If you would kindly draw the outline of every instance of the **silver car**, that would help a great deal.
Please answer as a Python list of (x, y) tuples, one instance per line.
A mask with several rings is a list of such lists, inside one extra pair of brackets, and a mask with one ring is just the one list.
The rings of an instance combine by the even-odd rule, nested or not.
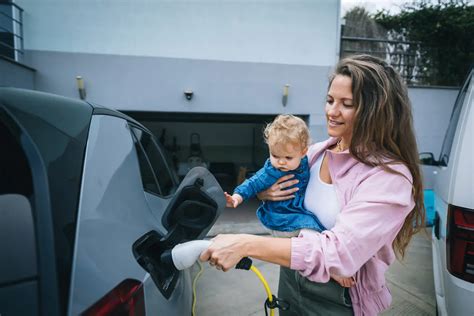
[(213, 176), (204, 168), (196, 168), (190, 171), (178, 187), (176, 174), (170, 169), (163, 151), (151, 133), (139, 123), (119, 112), (85, 102), (40, 92), (10, 88), (0, 88), (0, 312), (2, 316), (17, 315), (190, 315), (192, 299), (190, 271), (178, 271), (161, 260), (161, 253), (181, 242), (203, 238), (216, 220), (225, 205), (223, 192)]
[(434, 208), (435, 214), (432, 238), (433, 262), (433, 269), (438, 315), (474, 315), (474, 169), (473, 165), (474, 157), (474, 68), (472, 68), (456, 100), (441, 151), (439, 160), (434, 159), (433, 153), (421, 153), (421, 162), (425, 165), (431, 166), (434, 186)]

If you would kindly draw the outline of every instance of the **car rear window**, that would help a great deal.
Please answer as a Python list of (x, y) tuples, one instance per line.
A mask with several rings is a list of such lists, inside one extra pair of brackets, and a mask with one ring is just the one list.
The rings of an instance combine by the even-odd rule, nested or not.
[(448, 164), (452, 146), (453, 144), (455, 134), (462, 109), (464, 102), (465, 97), (471, 83), (473, 77), (469, 77), (469, 78), (457, 97), (456, 102), (453, 109), (448, 127), (442, 147), (440, 155), (439, 162), (442, 165), (447, 166)]
[[(17, 140), (0, 116), (0, 147), (2, 151), (0, 156), (0, 252), (5, 260), (0, 259), (0, 287), (6, 284), (28, 281), (36, 277), (36, 244), (32, 210), (31, 206), (33, 199), (33, 186), (31, 170), (24, 152)], [(13, 244), (12, 248), (12, 239), (14, 240)]]
[(25, 155), (23, 151), (13, 135), (0, 118), (0, 148), (2, 148), (2, 152), (0, 155), (0, 194), (16, 193), (25, 196), (29, 198), (33, 193), (33, 188), (31, 172)]

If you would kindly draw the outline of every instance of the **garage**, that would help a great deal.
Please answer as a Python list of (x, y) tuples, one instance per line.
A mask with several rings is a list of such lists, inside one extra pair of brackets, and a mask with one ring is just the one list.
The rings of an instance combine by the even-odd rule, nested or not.
[[(168, 153), (173, 165), (181, 179), (193, 166), (202, 166), (208, 168), (215, 176), (225, 191), (232, 191), (235, 186), (260, 168), (268, 157), (268, 150), (263, 138), (263, 128), (274, 119), (275, 114), (263, 115), (196, 113), (170, 112), (124, 112), (146, 126), (156, 137)], [(304, 120), (308, 122), (308, 116), (300, 115)]]

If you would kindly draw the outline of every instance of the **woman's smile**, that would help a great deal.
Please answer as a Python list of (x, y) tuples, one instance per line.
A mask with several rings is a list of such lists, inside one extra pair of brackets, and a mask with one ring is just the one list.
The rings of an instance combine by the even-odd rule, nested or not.
[(334, 126), (336, 127), (344, 124), (343, 122), (339, 122), (335, 120), (329, 119), (328, 118), (328, 123), (330, 126)]

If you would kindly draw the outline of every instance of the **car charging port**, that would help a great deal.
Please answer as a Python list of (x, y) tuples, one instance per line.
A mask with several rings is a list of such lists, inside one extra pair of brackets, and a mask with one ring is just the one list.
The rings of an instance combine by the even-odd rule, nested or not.
[(150, 274), (154, 282), (165, 298), (169, 298), (174, 289), (180, 273), (175, 267), (172, 262), (171, 255), (171, 249), (178, 244), (189, 241), (204, 238), (203, 233), (215, 222), (218, 206), (215, 201), (202, 190), (203, 184), (203, 179), (197, 178), (192, 185), (184, 186), (175, 196), (170, 203), (163, 217), (163, 225), (169, 232), (164, 236), (156, 231), (149, 231), (134, 242), (132, 249), (134, 256), (139, 264)]
[(161, 236), (157, 231), (150, 231), (138, 239), (133, 245), (133, 253), (139, 265), (148, 272), (159, 289), (165, 298), (169, 298), (175, 285), (179, 271), (175, 268), (170, 260), (166, 258), (167, 256), (165, 253), (173, 247), (165, 236)]

